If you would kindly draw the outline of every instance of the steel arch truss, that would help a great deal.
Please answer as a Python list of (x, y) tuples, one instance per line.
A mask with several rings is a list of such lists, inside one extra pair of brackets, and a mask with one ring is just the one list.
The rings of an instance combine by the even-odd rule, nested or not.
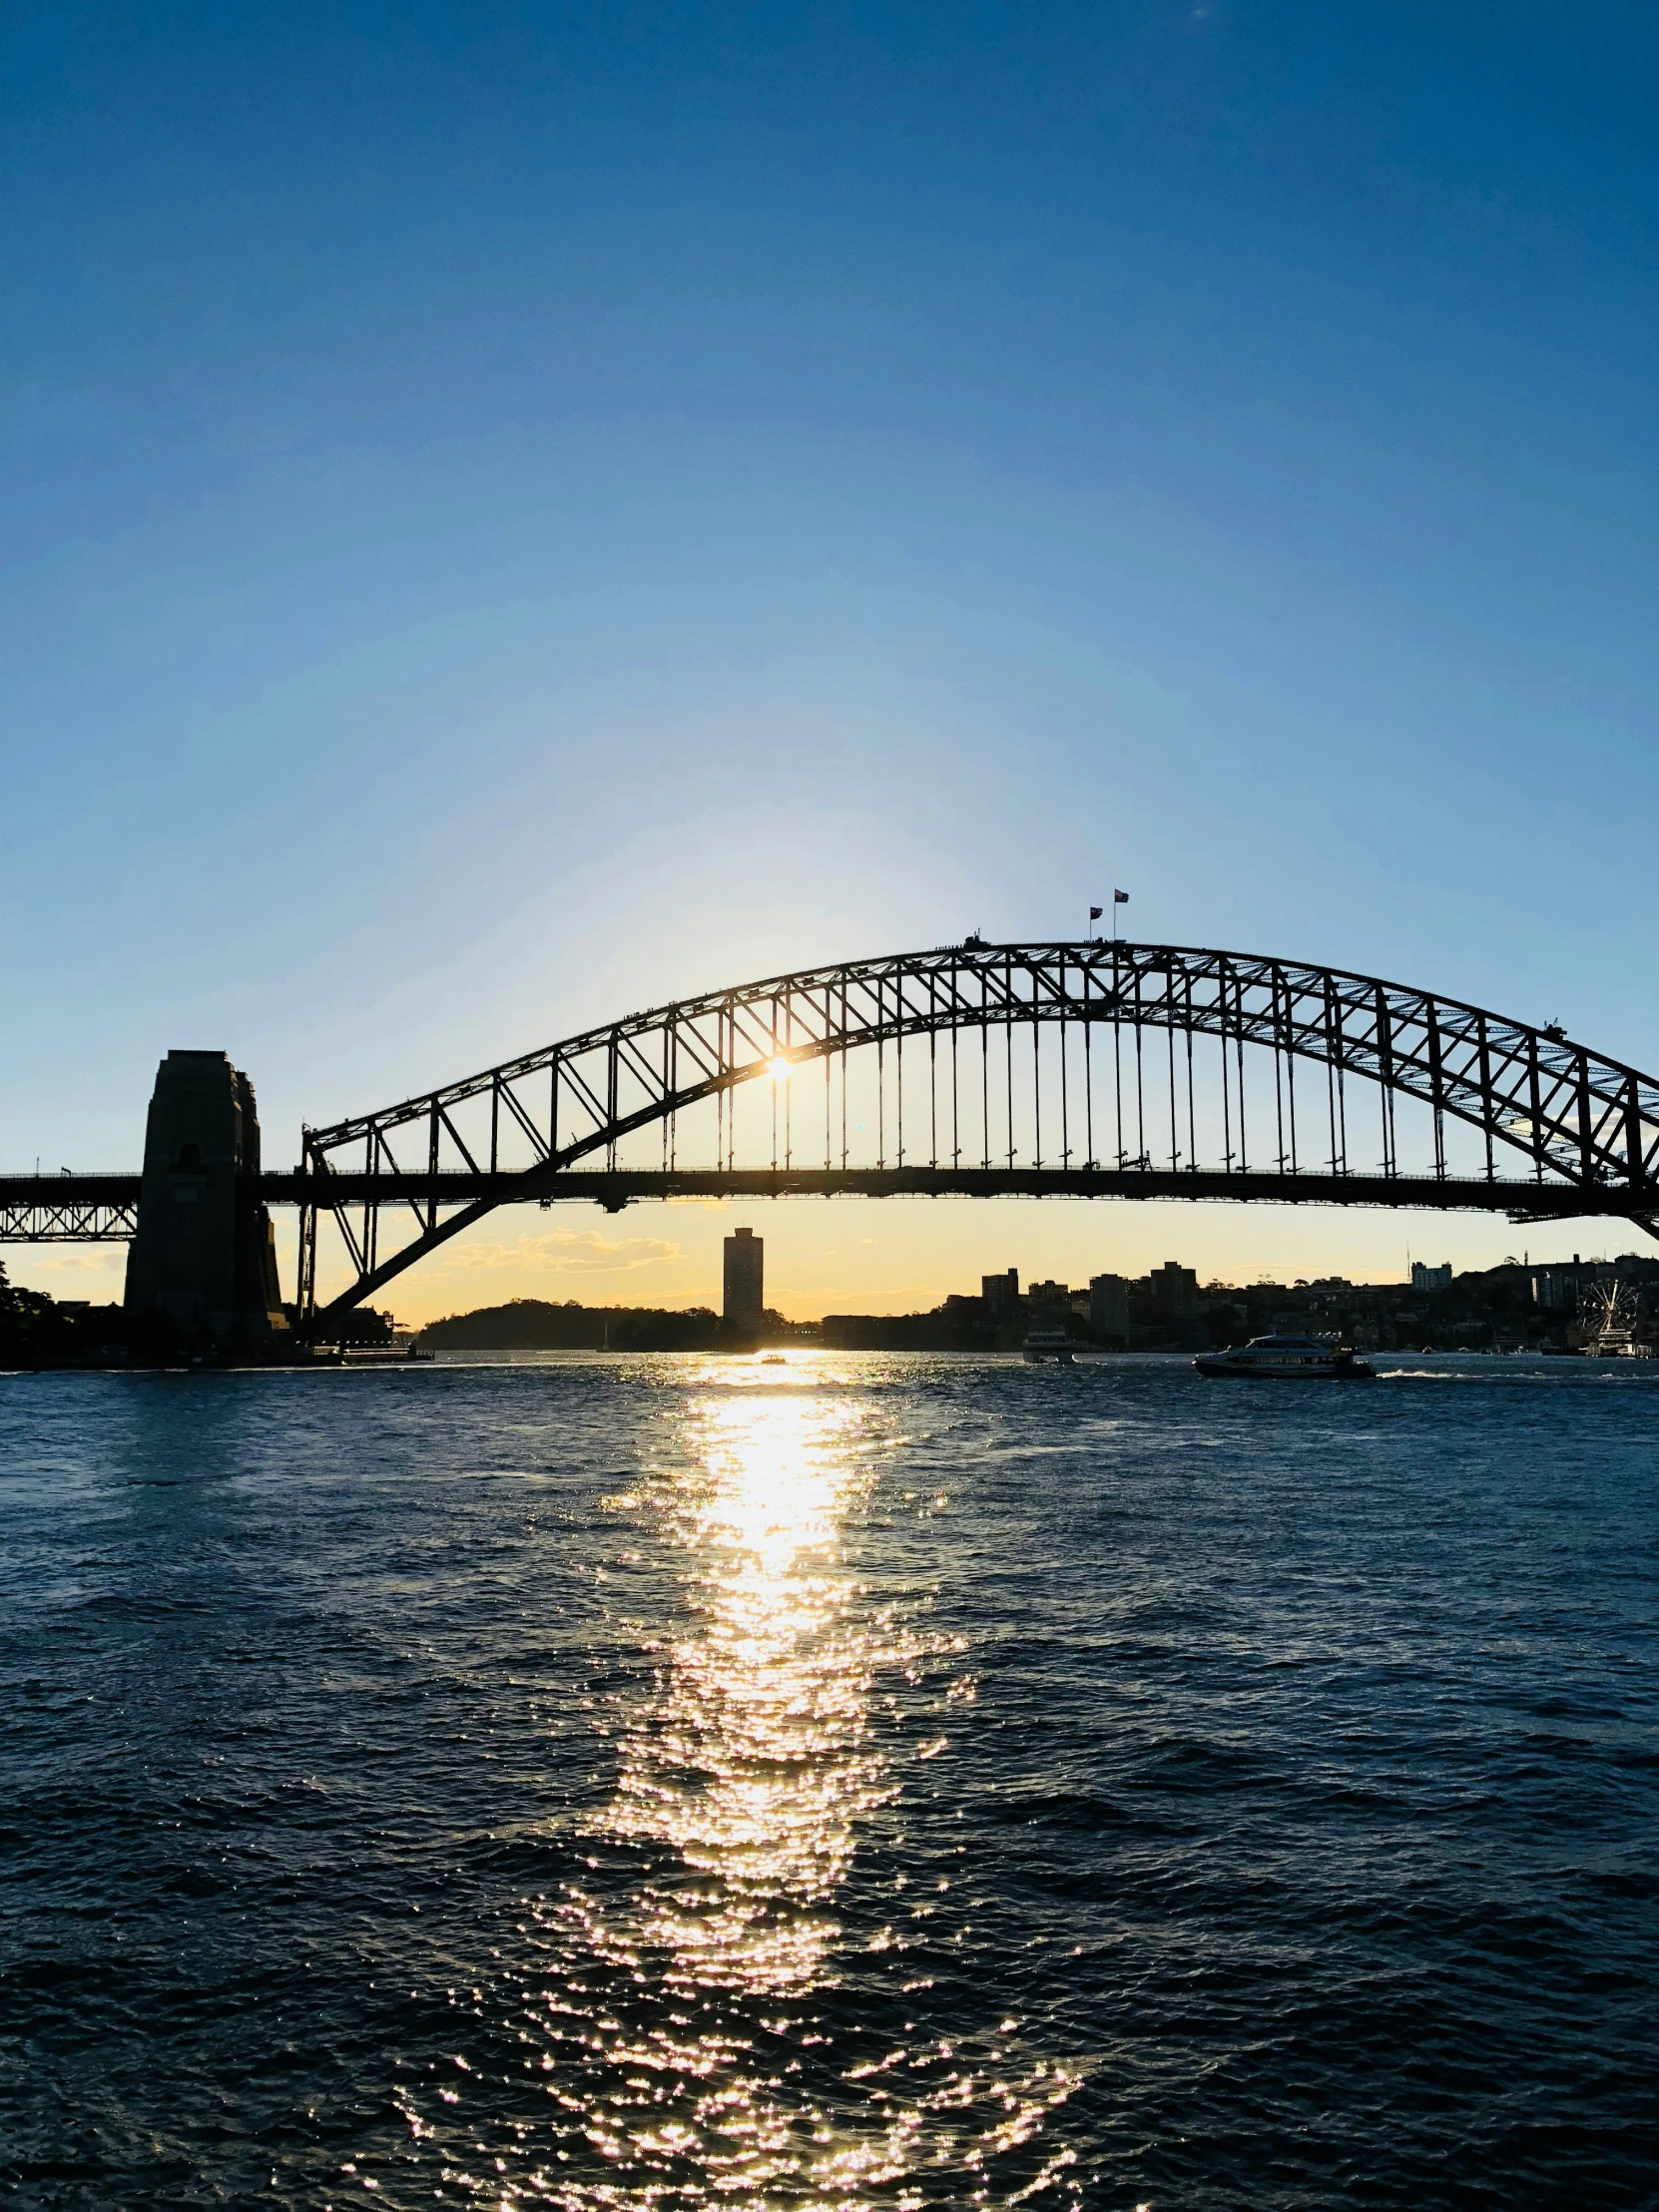
[[(814, 1062), (824, 1063), (823, 1169), (837, 1169), (831, 1063), (840, 1067), (839, 1169), (847, 1170), (846, 1056), (874, 1051), (880, 1159), (935, 1178), (920, 1188), (961, 1189), (965, 1163), (1015, 1172), (1015, 1034), (1031, 1033), (1018, 1117), (1026, 1136), (1019, 1188), (1042, 1174), (1046, 1127), (1056, 1190), (1115, 1159), (1114, 1177), (1156, 1170), (1139, 1112), (1127, 1153), (1122, 1099), (1126, 1037), (1143, 1106), (1147, 1037), (1162, 1034), (1168, 1074), (1168, 1173), (1190, 1175), (1192, 1196), (1217, 1196), (1217, 1174), (1199, 1168), (1192, 1046), (1207, 1038), (1219, 1060), (1219, 1170), (1245, 1196), (1307, 1196), (1312, 1159), (1333, 1203), (1420, 1204), (1423, 1178), (1400, 1167), (1394, 1102), (1415, 1101), (1432, 1128), (1429, 1181), (1448, 1183), (1447, 1125), (1475, 1132), (1475, 1178), (1499, 1212), (1623, 1214), (1659, 1236), (1659, 1081), (1545, 1029), (1381, 979), (1290, 961), (1203, 949), (1094, 941), (987, 945), (972, 937), (961, 945), (792, 973), (633, 1015), (376, 1113), (304, 1133), (299, 1303), (315, 1315), (317, 1212), (334, 1216), (357, 1279), (323, 1311), (351, 1306), (500, 1203), (561, 1196), (560, 1176), (579, 1162), (619, 1172), (619, 1149), (646, 1130), (660, 1133), (662, 1189), (679, 1169), (679, 1116), (713, 1100), (717, 1176), (766, 1166), (739, 1151), (732, 1097), (746, 1084)], [(1374, 1084), (1381, 1095), (1381, 1160), (1350, 1172), (1349, 1084)], [(976, 1044), (984, 1111), (965, 1148), (958, 1044)], [(1108, 1033), (1117, 1108), (1103, 1147), (1092, 1050)], [(382, 1257), (379, 1216), (386, 1205), (414, 1211), (412, 1240)], [(1006, 1115), (992, 1162), (991, 1038), (1006, 1062)], [(788, 1105), (781, 1155), (775, 1102), (771, 1169), (788, 1171), (797, 1155)], [(1272, 1061), (1272, 1113), (1246, 1081), (1247, 1047), (1253, 1068)], [(1296, 1068), (1318, 1068), (1315, 1100), (1296, 1090)], [(911, 1086), (910, 1150), (905, 1154), (905, 1081)], [(1038, 1032), (1058, 1041), (1045, 1063)]]

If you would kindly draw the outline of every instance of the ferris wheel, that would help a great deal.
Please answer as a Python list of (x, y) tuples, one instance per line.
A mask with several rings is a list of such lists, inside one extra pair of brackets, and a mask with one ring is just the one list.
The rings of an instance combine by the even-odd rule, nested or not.
[(1592, 1342), (1586, 1349), (1599, 1354), (1627, 1354), (1636, 1350), (1635, 1332), (1644, 1314), (1641, 1296), (1631, 1286), (1615, 1281), (1587, 1284), (1581, 1289), (1579, 1307), (1580, 1324), (1591, 1334)]

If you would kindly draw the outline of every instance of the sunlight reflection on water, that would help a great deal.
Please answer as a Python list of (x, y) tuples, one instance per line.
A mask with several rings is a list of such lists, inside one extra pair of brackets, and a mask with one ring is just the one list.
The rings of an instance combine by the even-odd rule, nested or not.
[(772, 1386), (740, 1387), (697, 1399), (687, 1421), (688, 1458), (633, 1500), (680, 1557), (689, 1617), (663, 1650), (655, 1694), (622, 1732), (616, 1798), (596, 1827), (610, 1839), (671, 1848), (667, 1882), (643, 1881), (633, 1900), (566, 1901), (592, 1950), (615, 1966), (652, 1969), (663, 1997), (697, 2009), (673, 2010), (612, 2050), (640, 2090), (676, 2084), (671, 2113), (652, 2094), (638, 2098), (637, 2119), (590, 2114), (588, 2141), (639, 2181), (571, 2201), (653, 2203), (670, 2191), (755, 2206), (782, 2183), (797, 2203), (848, 2203), (863, 2179), (897, 2171), (885, 2148), (840, 2146), (821, 2107), (782, 2096), (784, 2073), (770, 2071), (731, 2014), (698, 2027), (712, 1991), (763, 1999), (803, 1994), (818, 1978), (838, 1929), (830, 1905), (854, 1851), (854, 1821), (892, 1791), (868, 1732), (868, 1696), (875, 1672), (895, 1657), (891, 1615), (867, 1615), (841, 1558), (842, 1517), (870, 1479), (855, 1450), (867, 1417), (856, 1400)]
[(623, 1742), (618, 1799), (606, 1823), (613, 1835), (674, 1846), (684, 1865), (709, 1878), (697, 1891), (647, 1892), (641, 1937), (668, 1952), (671, 1987), (740, 1987), (762, 1995), (804, 1986), (815, 1976), (834, 1927), (826, 1910), (853, 1849), (853, 1821), (883, 1797), (882, 1763), (867, 1746), (867, 1698), (874, 1668), (890, 1656), (891, 1621), (863, 1617), (840, 1557), (841, 1515), (861, 1479), (849, 1446), (860, 1426), (859, 1407), (842, 1399), (759, 1389), (706, 1399), (692, 1417), (697, 1456), (656, 1503), (669, 1535), (686, 1553), (693, 1619), (669, 1652), (659, 1694)]
[[(875, 1817), (901, 1797), (899, 1776), (941, 1755), (943, 1711), (966, 1716), (972, 1679), (942, 1671), (959, 1663), (961, 1638), (928, 1632), (923, 1598), (883, 1603), (848, 1562), (848, 1539), (867, 1517), (892, 1437), (874, 1399), (811, 1358), (764, 1376), (746, 1361), (713, 1364), (678, 1403), (640, 1481), (606, 1503), (675, 1600), (634, 1627), (655, 1668), (647, 1688), (626, 1692), (599, 1725), (616, 1752), (610, 1799), (584, 1822), (592, 1879), (565, 1882), (558, 1897), (521, 1900), (534, 1966), (502, 1970), (521, 1992), (509, 2022), (557, 2113), (499, 2146), (494, 2180), (447, 2157), (441, 2179), (476, 2203), (662, 2209), (719, 2202), (744, 2212), (1002, 2201), (1073, 2195), (1070, 2148), (1042, 2160), (1035, 2138), (1076, 2086), (1076, 2072), (1018, 2052), (998, 2027), (948, 2038), (886, 2011), (917, 2012), (933, 1980), (912, 1962), (918, 1945), (961, 1944), (948, 1879), (908, 1896), (904, 1873), (887, 1873), (877, 1922), (851, 1927), (839, 1899)], [(1020, 2170), (993, 2200), (988, 2174), (1011, 2157)]]

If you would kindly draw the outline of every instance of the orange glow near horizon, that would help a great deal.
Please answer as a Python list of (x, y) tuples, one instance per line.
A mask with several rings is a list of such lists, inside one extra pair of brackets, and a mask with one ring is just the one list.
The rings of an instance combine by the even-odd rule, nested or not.
[[(1533, 1265), (1640, 1249), (1646, 1240), (1622, 1222), (1523, 1229), (1484, 1217), (1290, 1208), (1004, 1199), (996, 1202), (841, 1200), (781, 1203), (747, 1216), (767, 1242), (767, 1303), (795, 1322), (830, 1314), (927, 1311), (952, 1292), (976, 1292), (982, 1275), (1018, 1266), (1022, 1281), (1048, 1278), (1079, 1286), (1103, 1271), (1137, 1278), (1170, 1259), (1231, 1284), (1338, 1274), (1356, 1282), (1403, 1282), (1410, 1257), (1480, 1269), (1525, 1251)], [(505, 1208), (387, 1285), (372, 1301), (412, 1326), (521, 1298), (671, 1310), (720, 1305), (721, 1243), (736, 1218), (732, 1202), (689, 1199), (608, 1216), (595, 1207), (567, 1205), (552, 1216)], [(119, 1302), (127, 1256), (121, 1247), (9, 1248), (5, 1262), (11, 1282), (64, 1299)], [(290, 1297), (295, 1263), (293, 1217), (284, 1208), (276, 1219), (279, 1276)], [(346, 1286), (347, 1273), (336, 1261), (319, 1282), (326, 1296)]]

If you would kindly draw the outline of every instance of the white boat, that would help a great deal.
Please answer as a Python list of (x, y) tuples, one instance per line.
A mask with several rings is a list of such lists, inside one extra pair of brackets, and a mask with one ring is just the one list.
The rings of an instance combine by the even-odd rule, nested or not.
[(1376, 1370), (1350, 1347), (1333, 1338), (1313, 1336), (1271, 1335), (1252, 1340), (1249, 1345), (1199, 1357), (1194, 1363), (1196, 1371), (1208, 1377), (1290, 1381), (1375, 1379)]
[(1602, 1359), (1615, 1358), (1651, 1360), (1659, 1356), (1651, 1345), (1636, 1340), (1628, 1330), (1605, 1330), (1583, 1348), (1586, 1357)]
[(1023, 1345), (1023, 1359), (1031, 1365), (1049, 1361), (1063, 1365), (1074, 1365), (1074, 1356), (1067, 1330), (1062, 1327), (1034, 1327), (1028, 1333)]

